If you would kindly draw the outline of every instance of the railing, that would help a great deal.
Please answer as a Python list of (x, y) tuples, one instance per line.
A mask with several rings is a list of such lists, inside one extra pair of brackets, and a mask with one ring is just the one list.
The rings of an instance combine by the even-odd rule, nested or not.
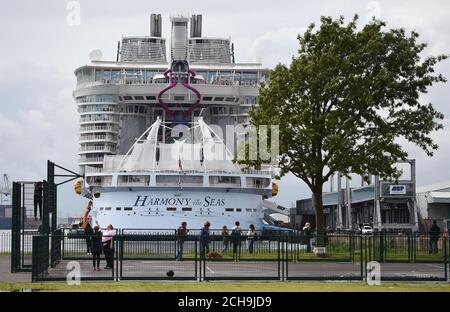
[(80, 127), (80, 133), (91, 131), (105, 131), (118, 132), (118, 131), (115, 127), (107, 125), (84, 125)]
[(103, 157), (89, 157), (91, 158), (84, 157), (80, 157), (78, 160), (79, 163), (92, 162), (101, 162), (102, 164), (103, 160)]
[[(132, 173), (146, 173), (151, 172), (157, 174), (194, 174), (198, 175), (207, 174), (232, 174), (255, 175), (269, 175), (273, 172), (270, 170), (247, 170), (243, 171), (235, 170), (211, 170), (207, 169), (203, 170), (182, 170), (184, 171), (176, 170), (162, 169), (154, 168), (150, 168), (147, 170), (127, 170), (126, 172), (127, 174)], [(111, 173), (111, 171), (114, 171), (118, 168), (106, 172), (102, 169), (96, 168), (94, 172), (97, 173), (105, 172), (106, 173)], [(122, 173), (122, 170), (117, 173)]]
[(1, 232), (0, 235), (0, 255), (9, 255), (11, 252), (11, 231), (7, 231), (9, 232)]
[(119, 123), (119, 118), (114, 116), (111, 116), (111, 113), (109, 113), (104, 115), (96, 117), (89, 117), (84, 115), (81, 117), (80, 118), (80, 123), (93, 122), (104, 122)]
[(180, 181), (182, 182), (157, 182), (156, 185), (158, 187), (173, 187), (181, 185), (181, 186), (186, 187), (202, 187), (204, 183), (200, 182), (197, 183), (193, 182), (184, 182)]
[[(164, 79), (158, 80), (149, 79), (145, 80), (127, 79), (121, 79), (119, 80), (111, 80), (91, 81), (78, 83), (77, 86), (78, 89), (102, 85), (164, 85), (168, 83), (168, 81)], [(225, 80), (215, 80), (211, 83), (206, 81), (191, 81), (191, 84), (201, 85), (220, 86), (233, 86), (254, 87), (259, 86), (260, 82), (254, 81), (232, 81), (224, 79)]]
[(89, 151), (101, 151), (116, 152), (117, 148), (112, 146), (106, 145), (101, 145), (103, 146), (97, 145), (84, 145), (86, 146), (81, 146), (79, 149), (80, 152)]
[(239, 183), (227, 183), (213, 182), (209, 182), (209, 187), (222, 188), (240, 188), (241, 186), (241, 184)]
[(113, 142), (117, 141), (117, 137), (111, 135), (103, 134), (90, 134), (86, 135), (82, 134), (79, 139), (79, 143), (85, 142), (96, 141), (109, 141)]
[[(114, 262), (114, 269), (92, 272), (92, 257), (89, 253), (92, 249), (90, 236), (82, 234), (55, 233), (49, 236), (38, 235), (33, 238), (33, 280), (66, 279), (68, 261), (77, 260), (80, 266), (82, 279), (170, 279), (217, 280), (241, 279), (256, 280), (260, 279), (291, 280), (295, 279), (316, 280), (364, 280), (367, 275), (367, 262), (378, 261), (381, 267), (381, 278), (385, 280), (448, 280), (448, 241), (446, 237), (438, 237), (437, 241), (427, 235), (411, 235), (404, 237), (396, 237), (394, 245), (386, 245), (394, 236), (385, 234), (375, 235), (329, 234), (324, 236), (304, 235), (298, 231), (262, 230), (250, 235), (244, 229), (240, 233), (229, 230), (227, 235), (223, 235), (220, 229), (210, 231), (208, 236), (200, 237), (199, 230), (190, 230), (186, 236), (177, 236), (175, 230), (123, 229), (112, 237), (114, 247), (111, 251)], [(326, 253), (320, 256), (312, 252), (317, 245), (326, 247)], [(51, 257), (49, 258), (49, 241), (51, 241)]]

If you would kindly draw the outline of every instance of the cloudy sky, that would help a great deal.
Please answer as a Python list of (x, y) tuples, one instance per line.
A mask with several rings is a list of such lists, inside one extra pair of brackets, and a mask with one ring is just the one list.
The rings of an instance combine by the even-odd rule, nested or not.
[[(1, 41), (0, 58), (0, 173), (8, 173), (13, 180), (35, 180), (45, 178), (47, 158), (71, 169), (77, 169), (78, 116), (72, 94), (75, 84), (74, 69), (88, 62), (88, 54), (95, 49), (101, 50), (105, 61), (115, 59), (116, 46), (122, 35), (149, 35), (149, 13), (161, 13), (163, 17), (163, 33), (168, 38), (169, 28), (169, 16), (203, 14), (203, 32), (205, 36), (230, 37), (235, 44), (236, 62), (260, 61), (269, 68), (279, 63), (288, 63), (297, 49), (296, 37), (311, 22), (318, 22), (322, 15), (351, 17), (359, 13), (361, 25), (374, 15), (388, 22), (388, 27), (402, 27), (420, 32), (422, 41), (429, 43), (425, 54), (450, 54), (450, 21), (447, 16), (450, 9), (450, 1), (279, 1), (251, 0), (243, 1), (153, 1), (85, 0), (75, 1), (53, 0), (32, 1), (2, 0), (0, 14), (0, 37)], [(417, 159), (418, 184), (423, 185), (450, 179), (449, 162), (450, 113), (448, 83), (434, 86), (421, 100), (433, 103), (446, 117), (445, 122), (446, 129), (433, 135), (440, 148), (432, 159), (427, 157), (423, 152), (411, 145), (404, 145), (411, 157)], [(290, 206), (295, 200), (309, 195), (306, 186), (289, 175), (281, 182), (281, 191), (275, 199), (279, 204)], [(62, 193), (59, 197), (60, 215), (81, 214), (83, 210), (83, 202), (73, 194), (71, 184), (62, 188)], [(446, 76), (450, 78), (450, 61), (445, 61), (435, 68)]]

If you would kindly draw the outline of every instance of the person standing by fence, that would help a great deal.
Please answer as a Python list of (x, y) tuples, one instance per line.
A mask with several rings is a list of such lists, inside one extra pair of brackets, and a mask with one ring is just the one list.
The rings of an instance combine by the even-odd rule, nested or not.
[(229, 240), (229, 233), (228, 229), (226, 225), (225, 224), (222, 228), (221, 234), (223, 243), (222, 253), (224, 253), (228, 250)]
[(93, 271), (98, 270), (96, 271), (100, 271), (100, 257), (102, 250), (102, 231), (101, 233), (100, 228), (97, 224), (94, 228), (92, 235), (89, 237), (91, 244), (91, 250), (93, 262)]
[(210, 236), (209, 238), (210, 233), (208, 232), (210, 232), (209, 227), (210, 229), (210, 223), (208, 220), (204, 225), (200, 232), (200, 245), (201, 255), (204, 259), (209, 252), (209, 244)]
[(309, 222), (307, 222), (303, 228), (303, 233), (305, 242), (307, 246), (307, 252), (311, 252), (311, 246), (312, 230)]
[(233, 255), (237, 255), (238, 251), (240, 248), (240, 239), (241, 231), (240, 222), (236, 220), (235, 225), (232, 229), (231, 235), (232, 239), (233, 247)]
[(92, 235), (94, 232), (90, 224), (91, 223), (86, 223), (85, 230), (84, 232), (86, 237), (85, 236), (86, 242), (87, 254), (91, 254), (92, 252)]
[(181, 261), (182, 260), (183, 252), (183, 246), (187, 236), (188, 231), (187, 228), (187, 222), (182, 222), (180, 227), (178, 228), (176, 233), (177, 239), (177, 250), (176, 259), (177, 261)]
[(39, 207), (39, 221), (42, 217), (42, 213), (43, 189), (43, 182), (35, 182), (34, 185), (34, 194), (33, 198), (34, 208), (34, 217), (36, 221), (37, 219), (37, 215), (38, 205)]
[(104, 269), (113, 269), (113, 256), (114, 252), (113, 243), (113, 237), (115, 233), (111, 224), (109, 224), (102, 237), (102, 246), (105, 257), (106, 262), (107, 264)]
[(247, 234), (248, 244), (248, 250), (251, 255), (253, 252), (254, 243), (255, 235), (256, 235), (255, 228), (253, 224), (250, 224), (249, 229)]
[(437, 223), (434, 219), (432, 227), (430, 228), (429, 235), (429, 254), (436, 253), (438, 253), (438, 242), (441, 232), (441, 231)]

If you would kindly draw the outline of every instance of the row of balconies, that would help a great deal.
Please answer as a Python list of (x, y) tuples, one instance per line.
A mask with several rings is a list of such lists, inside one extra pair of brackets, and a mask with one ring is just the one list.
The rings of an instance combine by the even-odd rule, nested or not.
[(109, 132), (118, 133), (118, 128), (112, 125), (105, 124), (95, 125), (96, 124), (92, 125), (87, 124), (89, 125), (84, 125), (80, 126), (80, 134), (87, 133), (105, 132)]
[[(187, 187), (187, 186), (194, 187), (205, 187), (205, 186), (221, 188), (239, 188), (243, 187), (250, 188), (265, 189), (270, 188), (270, 178), (256, 178), (262, 183), (249, 183), (254, 177), (246, 177), (247, 184), (245, 185), (241, 184), (241, 177), (233, 177), (236, 181), (226, 182), (217, 181), (223, 178), (231, 178), (227, 176), (222, 177), (214, 176), (210, 176), (206, 180), (206, 186), (202, 176), (191, 176), (185, 175), (181, 177), (185, 178), (180, 180), (178, 175), (157, 175), (155, 180), (151, 181), (150, 175), (119, 175), (117, 181), (117, 186), (148, 186), (150, 185), (166, 187), (175, 187), (181, 185)], [(91, 176), (87, 177), (87, 180), (90, 185), (105, 186), (112, 186), (112, 175), (101, 176)]]
[(79, 142), (80, 143), (89, 142), (106, 141), (115, 142), (117, 141), (117, 137), (116, 135), (106, 134), (104, 133), (100, 134), (93, 133), (89, 134), (84, 134), (80, 135)]
[(102, 164), (103, 162), (103, 156), (101, 157), (94, 157), (81, 156), (78, 160), (79, 165), (84, 164), (82, 165), (93, 164)]
[[(152, 85), (154, 84), (159, 85), (168, 83), (168, 79), (164, 78), (156, 79), (151, 78), (143, 79), (135, 77), (126, 77), (128, 78), (114, 79), (104, 79), (93, 81), (85, 81), (78, 83), (78, 86), (97, 85), (104, 84), (121, 85), (125, 84)], [(217, 78), (208, 81), (204, 80), (196, 79), (191, 79), (190, 82), (192, 84), (200, 84), (217, 85), (221, 86), (225, 85), (230, 86), (236, 86), (255, 87), (259, 85), (258, 81), (254, 80), (244, 80), (240, 81), (227, 78)]]
[(118, 114), (106, 114), (102, 115), (99, 114), (95, 115), (82, 115), (80, 118), (80, 124), (86, 123), (97, 122), (120, 123), (119, 122), (119, 118)]
[(117, 149), (116, 145), (108, 144), (84, 144), (80, 146), (79, 150), (80, 154), (83, 153), (87, 153), (91, 152), (98, 153), (116, 153)]
[(82, 114), (91, 113), (118, 113), (118, 110), (117, 105), (85, 105), (87, 106), (82, 106), (78, 108), (78, 113)]

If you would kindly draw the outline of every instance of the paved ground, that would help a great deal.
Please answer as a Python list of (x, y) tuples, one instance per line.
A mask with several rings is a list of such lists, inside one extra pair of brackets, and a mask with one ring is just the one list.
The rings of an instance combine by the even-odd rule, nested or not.
[(10, 274), (11, 269), (10, 268), (11, 260), (10, 256), (0, 256), (0, 281), (9, 282), (30, 282), (31, 280), (31, 272), (25, 272)]
[[(199, 265), (197, 261), (197, 275), (196, 271), (196, 263), (191, 261), (127, 260), (122, 264), (122, 276), (129, 279), (140, 278), (165, 278), (168, 271), (173, 270), (175, 277), (194, 278), (199, 275)], [(206, 276), (214, 278), (257, 277), (270, 279), (278, 277), (278, 262), (248, 261), (235, 262), (229, 261), (207, 261), (204, 270)], [(299, 262), (295, 263), (289, 262), (288, 267), (290, 277), (309, 278), (315, 277), (326, 278), (360, 277), (360, 264), (343, 262)], [(444, 277), (444, 265), (432, 263), (418, 263), (414, 264), (404, 263), (381, 263), (382, 276), (394, 278), (411, 277), (419, 278)], [(48, 277), (65, 279), (67, 273), (79, 264), (83, 277), (98, 278), (112, 278), (112, 271), (103, 268), (105, 262), (102, 258), (101, 271), (92, 271), (92, 262), (88, 260), (83, 260), (72, 263), (67, 260), (62, 261), (54, 268), (49, 269)], [(31, 282), (31, 273), (27, 272), (10, 274), (10, 256), (0, 256), (0, 281), (21, 282)]]
[[(122, 267), (122, 277), (131, 279), (138, 278), (165, 278), (168, 271), (173, 270), (175, 277), (194, 278), (199, 275), (199, 263), (197, 263), (197, 275), (196, 272), (196, 265), (194, 261), (170, 261), (148, 260), (144, 261), (140, 260), (128, 260), (123, 262)], [(223, 279), (241, 277), (254, 277), (272, 279), (278, 279), (278, 262), (248, 261), (234, 262), (228, 261), (208, 261), (204, 269), (205, 275), (212, 278), (219, 278)], [(356, 278), (360, 278), (361, 274), (361, 268), (359, 263), (336, 262), (298, 262), (288, 264), (289, 276), (295, 278)], [(419, 278), (444, 278), (444, 266), (441, 264), (430, 264), (422, 263), (418, 264), (400, 263), (385, 263), (381, 265), (382, 277), (399, 278), (410, 277)], [(83, 277), (91, 278), (95, 277), (108, 278), (112, 277), (112, 271), (103, 269), (99, 272), (93, 271), (91, 261), (84, 260), (78, 261)], [(49, 270), (49, 277), (64, 278), (74, 264), (64, 260), (57, 267)]]

